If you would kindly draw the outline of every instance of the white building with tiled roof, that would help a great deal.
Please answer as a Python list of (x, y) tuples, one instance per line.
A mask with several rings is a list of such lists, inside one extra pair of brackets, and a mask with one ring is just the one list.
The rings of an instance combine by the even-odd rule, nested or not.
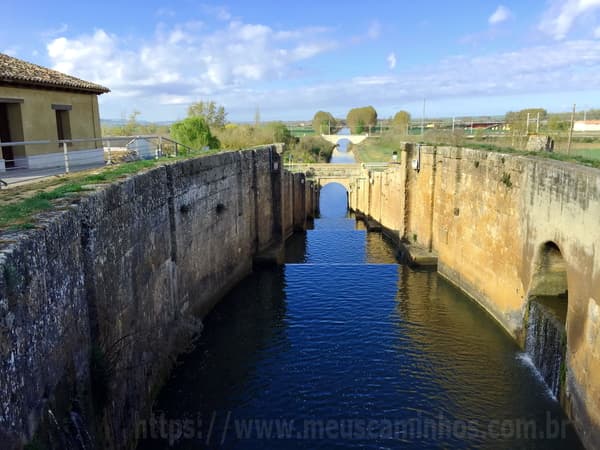
[(101, 133), (98, 103), (98, 95), (109, 92), (108, 88), (0, 53), (0, 143), (16, 143), (14, 144), (1, 146), (0, 171), (24, 168), (34, 169), (60, 166), (64, 164), (63, 146), (58, 141), (67, 140), (77, 140), (68, 143), (69, 163), (74, 166), (102, 163), (104, 159), (101, 139)]

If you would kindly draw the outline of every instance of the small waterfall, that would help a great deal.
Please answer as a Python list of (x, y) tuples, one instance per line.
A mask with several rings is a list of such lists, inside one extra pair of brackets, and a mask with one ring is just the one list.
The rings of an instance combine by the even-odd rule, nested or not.
[(63, 420), (59, 420), (51, 409), (47, 409), (48, 425), (47, 445), (52, 449), (71, 450), (88, 450), (93, 448), (93, 440), (89, 432), (85, 419), (77, 412), (72, 410), (68, 414)]
[(535, 366), (545, 381), (555, 398), (559, 398), (559, 393), (561, 386), (561, 375), (564, 363), (566, 343), (565, 338), (565, 332), (566, 300), (561, 298), (545, 299), (534, 298), (530, 302), (525, 347), (526, 352), (531, 358)]
[(70, 411), (70, 416), (72, 428), (71, 433), (73, 437), (74, 437), (79, 449), (83, 450), (87, 450), (92, 448), (92, 443), (93, 441), (88, 431), (87, 426), (82, 416), (78, 413), (74, 411)]

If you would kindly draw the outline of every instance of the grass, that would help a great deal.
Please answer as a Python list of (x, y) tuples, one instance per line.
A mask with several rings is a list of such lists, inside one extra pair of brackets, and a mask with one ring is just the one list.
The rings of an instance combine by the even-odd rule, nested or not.
[(361, 162), (387, 162), (392, 160), (392, 155), (394, 151), (400, 152), (402, 148), (400, 144), (391, 142), (389, 140), (382, 138), (373, 138), (365, 140), (361, 145), (352, 145), (351, 148), (357, 158)]
[[(449, 145), (466, 148), (469, 148), (487, 151), (545, 158), (566, 162), (575, 163), (590, 167), (600, 168), (600, 148), (595, 144), (576, 144), (569, 155), (560, 151), (548, 152), (531, 152), (518, 150), (509, 146), (471, 141), (467, 142), (449, 142), (445, 144), (439, 142), (422, 142), (426, 145)], [(359, 162), (387, 162), (391, 161), (393, 151), (401, 151), (403, 147), (401, 141), (414, 140), (407, 136), (402, 137), (391, 135), (384, 135), (380, 137), (368, 139), (359, 145), (351, 146)]]
[(291, 135), (295, 137), (312, 136), (316, 135), (316, 133), (314, 129), (307, 127), (290, 127), (289, 130)]
[(69, 194), (79, 192), (85, 190), (81, 184), (76, 182), (72, 182), (60, 186), (48, 192), (40, 192), (19, 202), (6, 204), (0, 206), (0, 229), (12, 224), (16, 229), (29, 228), (34, 227), (28, 220), (32, 214), (52, 209), (53, 205), (52, 200), (65, 197)]
[(155, 160), (144, 160), (125, 163), (115, 166), (103, 168), (99, 172), (91, 173), (74, 173), (38, 183), (27, 184), (19, 187), (3, 190), (0, 196), (0, 229), (16, 230), (34, 228), (33, 219), (34, 214), (54, 209), (54, 200), (63, 198), (94, 189), (91, 185), (110, 183), (129, 175), (137, 173), (164, 163), (199, 156), (206, 156), (218, 152), (212, 151), (191, 154), (174, 158), (162, 158)]
[(600, 148), (576, 148), (571, 151), (572, 155), (593, 160), (600, 160)]

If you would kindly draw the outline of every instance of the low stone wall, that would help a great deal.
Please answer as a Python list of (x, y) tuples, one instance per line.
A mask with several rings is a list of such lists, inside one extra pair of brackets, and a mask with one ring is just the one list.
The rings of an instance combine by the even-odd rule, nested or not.
[[(55, 211), (39, 216), (39, 226), (30, 231), (0, 234), (0, 447), (29, 441), (35, 436), (54, 448), (64, 448), (72, 436), (65, 432), (65, 423), (84, 428), (97, 448), (129, 448), (133, 443), (136, 424), (149, 410), (153, 397), (171, 367), (173, 356), (189, 347), (191, 337), (202, 329), (201, 319), (220, 297), (251, 271), (254, 256), (272, 246), (281, 246), (288, 227), (298, 227), (302, 216), (314, 214), (305, 208), (313, 204), (314, 193), (300, 180), (281, 172), (279, 156), (273, 147), (248, 151), (232, 152), (165, 165), (106, 186), (75, 199), (68, 199)], [(298, 193), (290, 198), (286, 189)]]
[(451, 147), (414, 146), (407, 144), (398, 164), (393, 164), (384, 172), (367, 172), (353, 181), (350, 196), (350, 207), (379, 222), (392, 237), (438, 253), (438, 271), (482, 305), (517, 341), (522, 342), (528, 301), (543, 280), (551, 280), (557, 267), (548, 267), (546, 249), (557, 249), (568, 284), (567, 344), (567, 363), (564, 405), (588, 448), (600, 448), (600, 332), (600, 171), (579, 165), (538, 158)]

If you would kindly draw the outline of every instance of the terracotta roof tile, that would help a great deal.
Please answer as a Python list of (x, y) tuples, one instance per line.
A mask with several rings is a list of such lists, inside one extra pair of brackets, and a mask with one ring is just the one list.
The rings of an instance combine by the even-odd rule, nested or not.
[(93, 83), (50, 69), (37, 65), (0, 53), (0, 84), (18, 84), (41, 87), (53, 87), (94, 93), (99, 94), (110, 92), (106, 87)]

